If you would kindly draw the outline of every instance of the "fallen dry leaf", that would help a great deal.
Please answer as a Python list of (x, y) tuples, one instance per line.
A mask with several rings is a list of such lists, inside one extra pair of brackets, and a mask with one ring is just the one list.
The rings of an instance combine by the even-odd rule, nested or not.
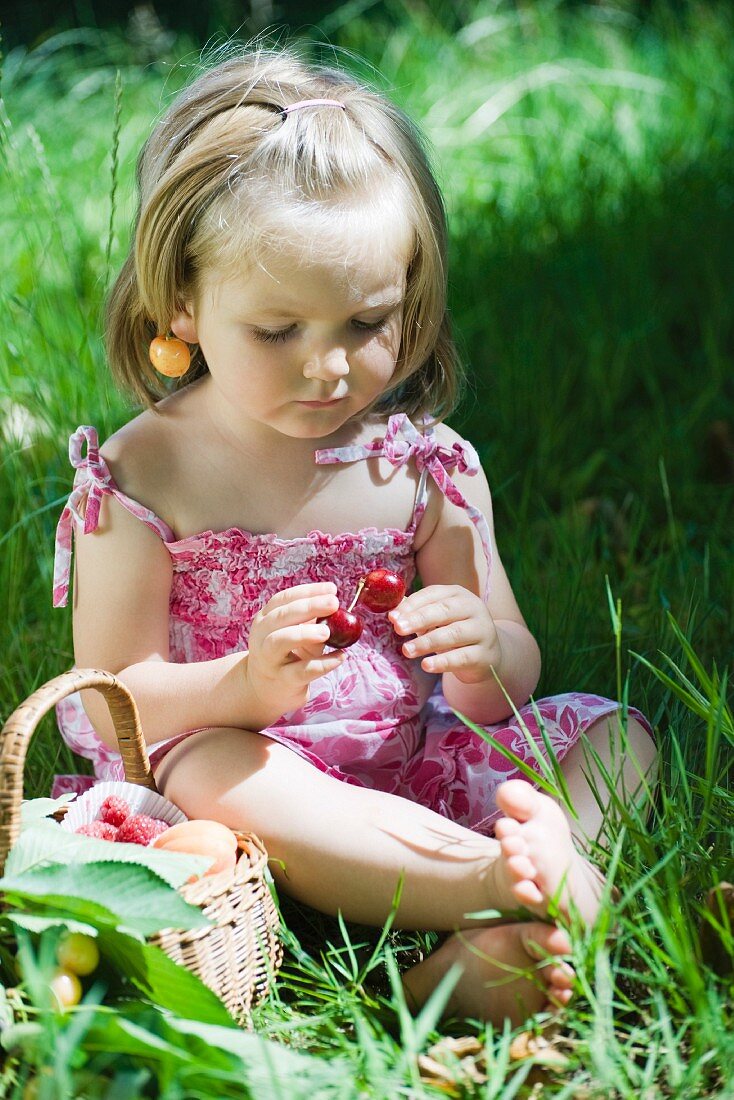
[(467, 1084), (482, 1084), (487, 1080), (483, 1065), (484, 1050), (482, 1043), (475, 1037), (444, 1037), (424, 1054), (418, 1056), (418, 1063), (422, 1080), (449, 1095), (460, 1095)]
[(515, 1037), (510, 1046), (510, 1056), (513, 1061), (520, 1061), (531, 1058), (536, 1065), (557, 1070), (563, 1070), (570, 1064), (570, 1060), (558, 1048), (553, 1041), (532, 1032), (523, 1032)]

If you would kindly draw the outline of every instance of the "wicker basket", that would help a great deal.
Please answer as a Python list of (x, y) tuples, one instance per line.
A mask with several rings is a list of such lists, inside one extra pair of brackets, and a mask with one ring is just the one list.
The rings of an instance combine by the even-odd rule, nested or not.
[[(187, 930), (164, 929), (148, 939), (159, 946), (175, 961), (191, 970), (219, 997), (238, 1024), (250, 1028), (250, 1010), (265, 997), (282, 960), (282, 944), (279, 937), (279, 918), (264, 875), (268, 856), (261, 841), (254, 834), (236, 833), (240, 852), (234, 872), (205, 876), (179, 888), (185, 900), (200, 907), (215, 924), (211, 927)], [(41, 686), (15, 710), (4, 725), (0, 739), (0, 873), (19, 832), (23, 782), (23, 770), (28, 743), (40, 720), (58, 701), (79, 690), (92, 688), (100, 691), (106, 699), (115, 728), (127, 781), (156, 790), (135, 703), (127, 688), (110, 672), (84, 669), (67, 672)]]

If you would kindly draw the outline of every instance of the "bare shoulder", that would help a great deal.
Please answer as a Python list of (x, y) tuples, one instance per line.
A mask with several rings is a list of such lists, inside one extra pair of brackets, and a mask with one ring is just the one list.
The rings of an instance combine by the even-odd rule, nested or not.
[(99, 451), (110, 467), (114, 466), (121, 471), (132, 472), (137, 466), (144, 467), (143, 456), (151, 450), (155, 450), (159, 443), (160, 435), (156, 430), (160, 415), (151, 410), (146, 410), (123, 425), (104, 442)]
[(438, 441), (441, 445), (450, 446), (455, 442), (464, 442), (464, 439), (452, 428), (445, 422), (441, 422), (435, 426), (433, 430)]
[(176, 466), (175, 452), (176, 446), (167, 416), (153, 410), (146, 410), (125, 424), (106, 440), (100, 448), (100, 454), (107, 464), (115, 484), (123, 493), (147, 507), (171, 526), (171, 482)]

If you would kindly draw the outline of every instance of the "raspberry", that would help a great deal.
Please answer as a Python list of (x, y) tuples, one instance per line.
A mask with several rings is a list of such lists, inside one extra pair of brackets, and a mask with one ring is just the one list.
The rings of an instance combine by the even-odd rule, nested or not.
[(169, 827), (167, 823), (142, 814), (129, 816), (119, 828), (116, 838), (118, 842), (127, 842), (146, 846), (154, 839)]
[(108, 823), (116, 827), (120, 826), (126, 818), (130, 817), (130, 808), (127, 802), (121, 798), (113, 795), (106, 798), (101, 805), (98, 820)]
[(109, 823), (97, 820), (92, 822), (84, 824), (75, 830), (75, 833), (110, 841), (115, 841), (119, 830)]

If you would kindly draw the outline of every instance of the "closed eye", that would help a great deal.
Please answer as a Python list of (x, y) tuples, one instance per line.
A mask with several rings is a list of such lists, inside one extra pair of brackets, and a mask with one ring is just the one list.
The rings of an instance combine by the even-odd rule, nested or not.
[(253, 339), (260, 342), (273, 343), (281, 342), (286, 340), (293, 330), (292, 326), (291, 328), (282, 330), (272, 331), (260, 329), (253, 329), (252, 332)]
[[(256, 341), (268, 343), (278, 343), (283, 342), (289, 338), (295, 331), (296, 326), (290, 326), (289, 328), (280, 330), (268, 330), (256, 328), (252, 328), (252, 336)], [(376, 322), (367, 322), (353, 321), (354, 326), (360, 331), (376, 332), (385, 328), (387, 324), (388, 318), (386, 317)]]

